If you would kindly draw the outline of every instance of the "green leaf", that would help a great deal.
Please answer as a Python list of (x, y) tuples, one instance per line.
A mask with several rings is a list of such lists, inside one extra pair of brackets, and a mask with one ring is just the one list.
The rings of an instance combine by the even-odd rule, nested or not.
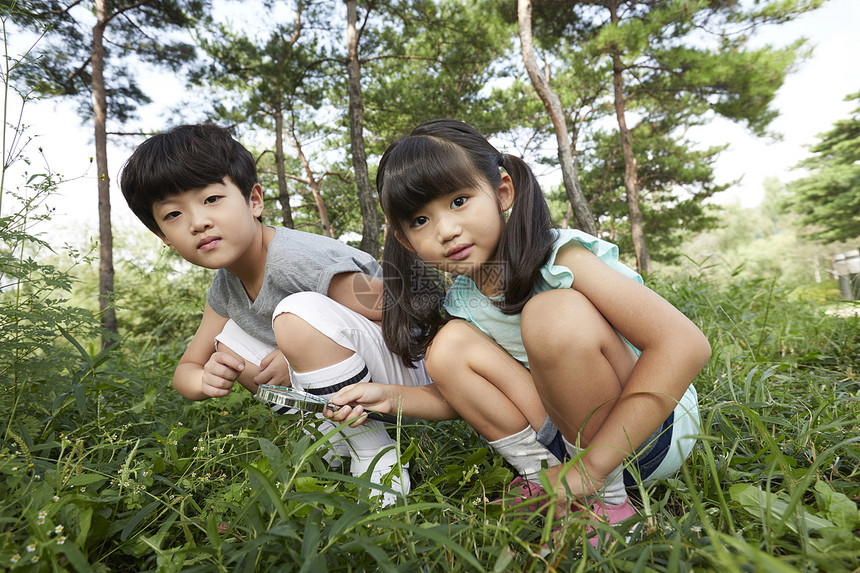
[(839, 527), (850, 531), (860, 526), (860, 512), (858, 512), (857, 504), (845, 495), (834, 491), (829, 485), (819, 480), (815, 485), (815, 489), (820, 495), (824, 502), (824, 514)]
[(746, 511), (754, 516), (762, 518), (766, 526), (771, 526), (776, 523), (786, 526), (795, 533), (799, 533), (799, 529), (795, 520), (802, 520), (806, 530), (818, 530), (835, 527), (835, 523), (812, 514), (805, 506), (799, 505), (793, 515), (786, 515), (789, 504), (779, 498), (776, 494), (764, 491), (750, 484), (734, 484), (729, 490), (731, 499), (739, 503)]
[(302, 557), (307, 560), (316, 555), (322, 527), (321, 521), (322, 515), (319, 510), (314, 510), (306, 517), (305, 526), (302, 542)]
[(79, 474), (71, 477), (67, 483), (70, 486), (84, 486), (96, 483), (102, 483), (108, 479), (104, 476), (96, 474)]
[(120, 541), (125, 541), (135, 528), (142, 522), (158, 507), (162, 504), (161, 500), (156, 500), (145, 506), (133, 516), (127, 520), (122, 530), (120, 537)]
[(282, 463), (282, 454), (279, 448), (276, 446), (268, 439), (261, 437), (258, 441), (261, 447), (261, 449), (268, 459), (271, 466), (274, 469), (280, 468)]

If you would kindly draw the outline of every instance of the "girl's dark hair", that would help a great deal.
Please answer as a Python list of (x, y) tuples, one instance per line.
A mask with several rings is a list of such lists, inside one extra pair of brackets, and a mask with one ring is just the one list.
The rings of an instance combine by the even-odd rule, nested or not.
[(552, 222), (546, 201), (531, 169), (518, 157), (500, 153), (473, 127), (457, 120), (439, 119), (423, 123), (391, 145), (381, 157), (376, 180), (379, 197), (390, 226), (386, 239), (383, 259), (386, 305), (383, 315), (383, 336), (390, 349), (401, 357), (405, 364), (411, 365), (422, 356), (445, 319), (441, 309), (446, 287), (442, 274), (430, 268), (397, 240), (396, 236), (405, 237), (404, 226), (420, 208), (435, 199), (486, 182), (495, 190), (501, 183), (500, 167), (505, 169), (513, 181), (514, 199), (510, 215), (504, 224), (492, 265), (500, 272), (502, 298), (495, 304), (506, 314), (518, 314), (533, 294), (540, 267), (546, 262), (553, 243)]
[(227, 175), (241, 191), (247, 202), (257, 179), (256, 167), (252, 154), (230, 135), (227, 129), (212, 124), (182, 125), (151, 137), (138, 146), (122, 168), (120, 179), (122, 192), (131, 210), (152, 231), (162, 234), (152, 214), (152, 204), (164, 198), (222, 182)]

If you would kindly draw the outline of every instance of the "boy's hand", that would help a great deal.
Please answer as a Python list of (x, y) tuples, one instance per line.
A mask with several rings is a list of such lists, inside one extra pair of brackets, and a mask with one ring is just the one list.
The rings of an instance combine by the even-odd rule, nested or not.
[(265, 384), (280, 386), (291, 387), (291, 382), (289, 372), (289, 366), (282, 353), (279, 349), (275, 349), (260, 362), (260, 372), (252, 380), (257, 386)]
[(244, 361), (229, 354), (224, 352), (214, 352), (203, 367), (202, 382), (202, 389), (203, 394), (209, 397), (220, 397), (228, 395), (236, 380), (244, 369)]
[(342, 407), (335, 411), (327, 409), (323, 413), (335, 422), (340, 423), (349, 420), (355, 420), (349, 426), (354, 427), (362, 424), (366, 419), (364, 412), (365, 408), (383, 413), (393, 412), (392, 399), (388, 391), (391, 388), (387, 385), (375, 383), (357, 383), (344, 388), (330, 398), (329, 402)]

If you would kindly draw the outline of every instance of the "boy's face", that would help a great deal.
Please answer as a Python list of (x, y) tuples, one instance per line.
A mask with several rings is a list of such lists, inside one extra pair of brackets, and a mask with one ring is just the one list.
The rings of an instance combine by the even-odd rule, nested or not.
[(153, 215), (162, 232), (161, 240), (175, 250), (186, 260), (198, 266), (211, 269), (230, 268), (235, 262), (240, 262), (257, 239), (260, 225), (256, 218), (263, 212), (262, 190), (259, 184), (254, 186), (248, 201), (229, 177), (225, 177), (223, 182), (209, 185), (203, 188), (184, 192), (153, 203), (152, 208)]

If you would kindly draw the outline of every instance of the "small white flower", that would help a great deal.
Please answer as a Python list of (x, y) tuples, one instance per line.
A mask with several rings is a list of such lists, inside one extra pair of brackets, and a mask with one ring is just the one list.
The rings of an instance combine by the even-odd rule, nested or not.
[(59, 496), (55, 495), (52, 498), (52, 500), (55, 502), (60, 500)]
[(66, 536), (59, 536), (56, 541), (58, 545), (60, 545), (64, 544), (66, 540)]
[(27, 552), (31, 553), (35, 551), (36, 547), (36, 545), (35, 544), (31, 544), (26, 547)]
[(21, 556), (17, 553), (13, 555), (10, 560), (13, 564), (17, 563), (21, 558)]
[(54, 528), (54, 532), (55, 534), (59, 534), (63, 532), (64, 527), (61, 523)]

